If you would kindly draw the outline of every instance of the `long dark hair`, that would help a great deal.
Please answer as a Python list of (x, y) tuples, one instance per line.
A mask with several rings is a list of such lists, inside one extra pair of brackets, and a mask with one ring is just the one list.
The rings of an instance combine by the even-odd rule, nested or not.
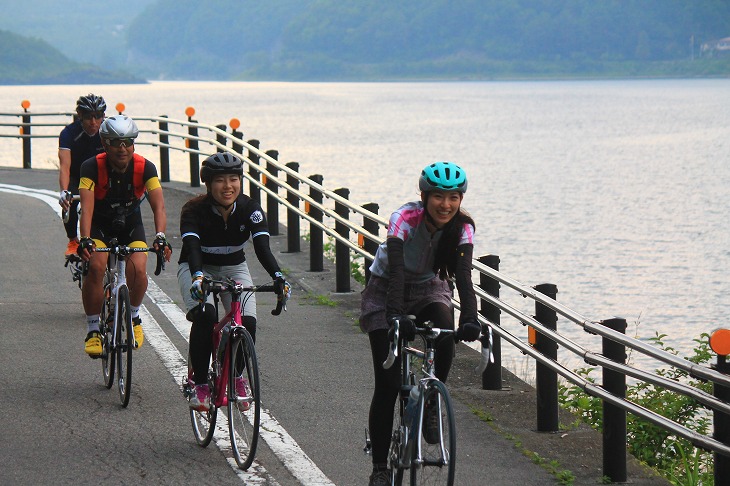
[[(440, 239), (436, 250), (433, 270), (442, 280), (453, 277), (455, 273), (457, 260), (457, 249), (463, 228), (465, 224), (471, 224), (475, 229), (475, 223), (472, 217), (464, 210), (460, 208), (453, 218), (442, 228), (443, 233)], [(427, 205), (428, 192), (423, 199), (424, 205)]]

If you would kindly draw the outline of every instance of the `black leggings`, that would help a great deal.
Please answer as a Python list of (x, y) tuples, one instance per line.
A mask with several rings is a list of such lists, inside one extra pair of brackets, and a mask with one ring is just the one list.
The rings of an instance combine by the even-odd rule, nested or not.
[[(380, 465), (386, 464), (388, 451), (390, 443), (395, 405), (400, 389), (400, 357), (397, 358), (393, 366), (389, 369), (384, 369), (382, 365), (388, 356), (389, 349), (388, 330), (381, 329), (369, 333), (374, 373), (374, 390), (369, 413), (369, 430), (371, 439), (373, 464)], [(447, 379), (454, 355), (454, 339), (450, 336), (444, 336), (436, 341), (435, 350), (435, 374), (443, 383)], [(439, 328), (454, 329), (453, 312), (445, 305), (439, 303), (426, 306), (417, 316), (416, 322), (420, 323), (430, 319)]]

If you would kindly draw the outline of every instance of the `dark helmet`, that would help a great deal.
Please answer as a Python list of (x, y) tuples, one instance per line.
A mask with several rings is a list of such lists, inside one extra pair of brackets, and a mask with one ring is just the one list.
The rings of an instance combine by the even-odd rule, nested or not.
[(211, 182), (213, 176), (224, 174), (234, 174), (240, 176), (243, 174), (243, 164), (240, 158), (228, 152), (220, 152), (206, 158), (202, 163), (202, 167), (200, 173), (200, 180), (206, 184)]
[(106, 108), (106, 103), (103, 97), (92, 94), (88, 94), (88, 95), (80, 97), (77, 101), (77, 105), (76, 110), (82, 112), (105, 112)]
[(467, 180), (465, 171), (457, 165), (451, 162), (436, 162), (424, 168), (419, 179), (419, 189), (423, 192), (429, 192), (434, 190), (453, 191), (465, 193), (467, 188)]
[(105, 119), (101, 125), (99, 131), (101, 138), (107, 140), (111, 139), (130, 138), (135, 139), (138, 135), (139, 131), (136, 124), (133, 119), (125, 115), (115, 115)]

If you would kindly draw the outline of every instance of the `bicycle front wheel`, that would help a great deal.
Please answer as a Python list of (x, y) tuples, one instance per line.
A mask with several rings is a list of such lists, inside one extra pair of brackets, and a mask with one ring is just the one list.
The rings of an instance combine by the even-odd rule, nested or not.
[(102, 372), (105, 386), (108, 390), (113, 386), (115, 370), (115, 351), (112, 346), (113, 340), (113, 312), (111, 296), (111, 289), (107, 274), (104, 275), (104, 299), (100, 315), (100, 332), (102, 343), (102, 354), (101, 358), (102, 368)]
[(392, 478), (391, 484), (394, 486), (401, 486), (404, 473), (404, 468), (402, 464), (402, 456), (404, 452), (404, 445), (406, 440), (405, 427), (403, 420), (403, 416), (405, 404), (399, 393), (394, 407), (393, 424), (391, 436), (391, 442), (388, 455), (388, 465), (391, 470)]
[(454, 485), (456, 449), (456, 435), (454, 414), (451, 399), (446, 387), (441, 381), (432, 381), (427, 385), (424, 395), (425, 404), (421, 434), (413, 439), (418, 442), (414, 444), (410, 475), (412, 486), (421, 485)]
[(249, 333), (242, 327), (235, 328), (236, 336), (231, 338), (228, 392), (228, 413), (230, 436), (234, 456), (239, 467), (244, 470), (248, 469), (253, 462), (256, 451), (259, 434), (260, 418), (260, 387), (257, 360), (253, 340)]
[(119, 397), (123, 407), (127, 406), (129, 402), (131, 391), (132, 363), (132, 352), (134, 344), (134, 339), (131, 316), (131, 307), (128, 288), (123, 285), (118, 289), (118, 302), (116, 330), (117, 330), (116, 341), (116, 351)]

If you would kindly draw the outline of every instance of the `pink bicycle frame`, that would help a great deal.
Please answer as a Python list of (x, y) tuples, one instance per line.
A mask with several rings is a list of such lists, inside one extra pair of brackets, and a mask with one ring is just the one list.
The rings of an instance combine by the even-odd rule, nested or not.
[[(241, 307), (240, 296), (234, 296), (231, 303), (231, 309), (219, 322), (214, 325), (214, 329), (212, 335), (212, 346), (213, 366), (219, 366), (220, 373), (216, 373), (215, 379), (213, 396), (214, 404), (217, 408), (228, 405), (227, 388), (229, 377), (230, 357), (229, 359), (230, 349), (228, 345), (234, 327), (242, 326)], [(218, 351), (223, 337), (224, 329), (230, 323), (230, 329), (228, 337), (229, 341), (224, 344), (225, 348), (223, 353), (219, 355)]]

